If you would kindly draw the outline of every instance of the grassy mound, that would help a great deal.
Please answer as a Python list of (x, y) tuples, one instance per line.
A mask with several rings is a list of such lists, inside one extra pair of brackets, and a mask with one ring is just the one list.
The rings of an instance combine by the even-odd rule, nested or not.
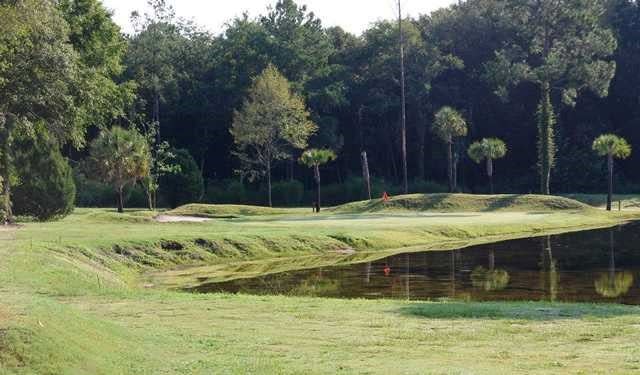
[(458, 194), (414, 194), (394, 197), (388, 202), (378, 200), (354, 202), (333, 208), (332, 212), (345, 213), (355, 213), (397, 211), (425, 211), (448, 212), (477, 212), (500, 211), (544, 211), (567, 210), (580, 210), (589, 209), (588, 205), (579, 202), (568, 198), (554, 196), (532, 195), (480, 195)]
[[(325, 212), (347, 214), (408, 211), (459, 212), (523, 211), (588, 210), (590, 205), (565, 197), (537, 195), (482, 195), (460, 194), (412, 194), (393, 197), (389, 202), (384, 202), (380, 199), (353, 202), (326, 209)], [(188, 204), (167, 212), (168, 215), (189, 216), (212, 218), (232, 218), (246, 216), (256, 216), (286, 214), (297, 214), (310, 213), (310, 209), (302, 208), (274, 208), (257, 206), (239, 205)]]
[(273, 215), (290, 213), (296, 209), (283, 209), (258, 206), (240, 205), (225, 205), (203, 204), (187, 204), (167, 212), (168, 215), (187, 216), (192, 216), (210, 218), (231, 218), (243, 216)]

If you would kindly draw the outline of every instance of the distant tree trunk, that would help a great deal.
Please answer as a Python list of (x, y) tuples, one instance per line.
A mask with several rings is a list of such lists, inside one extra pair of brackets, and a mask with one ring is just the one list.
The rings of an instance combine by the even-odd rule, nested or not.
[(612, 206), (613, 184), (614, 166), (614, 162), (613, 155), (609, 153), (608, 158), (608, 184), (607, 205), (607, 210), (611, 212)]
[(403, 179), (403, 188), (404, 194), (408, 194), (408, 180), (407, 163), (406, 130), (406, 106), (405, 83), (404, 48), (404, 36), (402, 26), (402, 18), (401, 1), (398, 0), (398, 20), (400, 39), (400, 51), (401, 85), (401, 139), (402, 157)]
[(321, 204), (321, 182), (319, 165), (314, 165), (314, 175), (317, 189), (316, 204), (316, 212), (320, 212)]
[(117, 205), (118, 203), (117, 209), (118, 213), (123, 213), (124, 211), (124, 201), (123, 186), (119, 186), (117, 192), (117, 201), (118, 199)]
[(489, 181), (490, 190), (490, 194), (494, 195), (493, 176), (493, 161), (490, 157), (486, 159), (487, 163), (487, 173)]
[(454, 189), (453, 180), (453, 153), (452, 146), (453, 148), (453, 143), (450, 139), (447, 143), (447, 155), (448, 169), (447, 169), (449, 188), (449, 192), (452, 193)]
[(394, 152), (393, 141), (392, 137), (387, 137), (388, 139), (389, 154), (389, 158), (391, 165), (393, 173), (394, 181), (398, 181), (398, 171), (395, 158), (394, 156), (395, 154)]
[(268, 199), (268, 205), (269, 207), (273, 207), (272, 202), (272, 193), (271, 174), (271, 161), (267, 161), (267, 179)]

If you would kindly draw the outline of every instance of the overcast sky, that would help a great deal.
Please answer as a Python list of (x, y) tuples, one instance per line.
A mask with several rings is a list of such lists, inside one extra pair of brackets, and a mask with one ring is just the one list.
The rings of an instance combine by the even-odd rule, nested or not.
[[(393, 18), (397, 11), (395, 7), (397, 0), (297, 0), (298, 4), (304, 4), (320, 18), (325, 26), (340, 26), (351, 33), (359, 34), (373, 22), (383, 19)], [(268, 6), (274, 4), (276, 0), (167, 0), (174, 8), (178, 16), (193, 20), (198, 24), (215, 33), (221, 32), (225, 23), (246, 11), (253, 17), (265, 13)], [(129, 16), (132, 11), (137, 10), (143, 13), (146, 8), (147, 0), (103, 0), (106, 7), (113, 11), (116, 22), (127, 32), (133, 31), (129, 22)], [(416, 16), (456, 2), (458, 0), (403, 0), (404, 15)]]

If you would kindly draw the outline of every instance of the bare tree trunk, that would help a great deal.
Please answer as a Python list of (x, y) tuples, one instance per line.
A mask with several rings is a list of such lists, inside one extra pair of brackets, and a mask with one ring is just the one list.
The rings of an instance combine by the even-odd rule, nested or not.
[(269, 207), (273, 207), (272, 202), (272, 193), (271, 174), (271, 163), (269, 160), (267, 163), (267, 178), (268, 198), (268, 205)]
[(315, 180), (317, 189), (316, 206), (316, 212), (320, 212), (321, 204), (321, 182), (319, 166), (315, 164), (314, 168)]
[(363, 180), (364, 180), (366, 190), (368, 195), (368, 199), (370, 200), (372, 199), (371, 192), (370, 176), (368, 162), (367, 155), (366, 151), (362, 151), (361, 155), (362, 165)]
[(118, 205), (117, 208), (118, 213), (123, 213), (124, 211), (124, 202), (123, 187), (121, 186), (119, 186), (117, 192)]
[(606, 209), (611, 212), (612, 206), (613, 184), (614, 164), (613, 155), (609, 154), (608, 157), (608, 188), (607, 201), (607, 205)]
[(398, 19), (400, 39), (400, 51), (401, 85), (401, 139), (402, 157), (403, 179), (403, 183), (404, 193), (407, 194), (408, 192), (407, 157), (406, 136), (406, 108), (405, 85), (404, 49), (404, 37), (402, 27), (402, 21), (401, 0), (398, 0)]

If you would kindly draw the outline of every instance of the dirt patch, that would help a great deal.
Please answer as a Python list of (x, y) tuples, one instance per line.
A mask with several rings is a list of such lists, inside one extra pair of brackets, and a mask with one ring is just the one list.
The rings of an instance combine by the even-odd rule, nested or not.
[(192, 216), (188, 216), (166, 215), (159, 215), (154, 218), (155, 221), (162, 223), (183, 222), (187, 222), (200, 223), (209, 221), (212, 219)]

